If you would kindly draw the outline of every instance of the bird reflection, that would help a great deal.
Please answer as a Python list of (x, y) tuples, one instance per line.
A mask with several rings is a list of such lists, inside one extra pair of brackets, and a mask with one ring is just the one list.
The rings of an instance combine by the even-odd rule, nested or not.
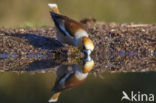
[(49, 100), (49, 102), (54, 102), (58, 101), (58, 99), (60, 95), (62, 92), (62, 91), (66, 90), (71, 89), (81, 84), (87, 77), (89, 72), (93, 69), (94, 63), (94, 61), (92, 59), (88, 60), (84, 59), (83, 62), (83, 64), (79, 65), (81, 64), (66, 65), (62, 65), (57, 71), (57, 76), (54, 87), (52, 88), (51, 92), (51, 96)]

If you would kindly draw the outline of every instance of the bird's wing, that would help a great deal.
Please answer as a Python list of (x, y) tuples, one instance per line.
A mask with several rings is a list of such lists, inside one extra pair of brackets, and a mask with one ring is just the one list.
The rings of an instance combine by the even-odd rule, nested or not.
[(63, 16), (59, 14), (53, 13), (55, 12), (50, 11), (50, 13), (54, 22), (56, 27), (66, 36), (70, 36), (68, 32), (66, 30), (64, 26), (65, 22), (65, 20), (64, 16)]
[(76, 32), (76, 31), (80, 29), (85, 30), (83, 26), (79, 23), (74, 20), (71, 19), (65, 16), (58, 14), (55, 13), (51, 11), (50, 13), (53, 19), (56, 26), (65, 36), (69, 36), (74, 37), (74, 35)]
[(65, 22), (65, 28), (68, 33), (69, 31), (69, 33), (71, 36), (75, 36), (74, 35), (78, 30), (80, 30), (80, 29), (85, 31), (85, 28), (78, 22), (74, 20), (68, 18)]

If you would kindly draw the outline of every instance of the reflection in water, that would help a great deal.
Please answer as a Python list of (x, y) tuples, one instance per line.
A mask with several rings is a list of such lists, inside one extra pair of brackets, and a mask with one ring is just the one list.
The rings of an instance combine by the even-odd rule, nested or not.
[[(123, 50), (124, 51), (114, 52), (116, 51), (105, 53), (105, 55), (100, 56), (92, 54), (94, 58), (93, 58), (96, 63), (94, 71), (123, 71), (123, 70), (127, 71), (131, 71), (133, 70), (138, 71), (142, 70), (143, 71), (155, 70), (156, 66), (156, 62), (155, 64), (156, 58), (156, 51), (153, 51), (149, 53), (145, 53), (131, 52), (127, 52)], [(25, 55), (25, 57), (20, 57), (19, 55), (15, 54), (9, 55), (11, 54), (0, 54), (0, 72), (11, 71), (33, 71), (38, 72), (42, 71), (47, 72), (51, 72), (56, 71), (59, 66), (63, 64), (72, 63), (73, 65), (73, 61), (76, 62), (77, 60), (76, 61), (66, 58), (56, 58), (54, 57), (50, 54), (42, 54), (42, 51), (41, 53), (31, 54)], [(97, 52), (96, 50), (95, 52)]]
[(57, 72), (57, 76), (55, 84), (51, 92), (51, 99), (50, 97), (49, 102), (54, 102), (58, 101), (58, 99), (62, 91), (70, 89), (79, 85), (87, 78), (89, 72), (93, 69), (94, 63), (94, 61), (92, 60), (88, 61), (82, 61), (85, 62), (81, 65), (79, 64), (67, 65), (63, 65), (59, 68), (58, 68)]
[[(113, 69), (119, 72), (118, 67), (122, 72), (124, 67), (128, 72), (129, 68), (136, 68), (143, 67), (140, 69), (144, 69), (148, 68), (155, 71), (155, 50), (150, 54), (140, 54), (137, 52), (128, 52), (124, 51), (105, 53), (103, 57), (101, 55), (96, 59), (94, 55), (94, 59), (96, 63), (94, 67), (94, 60), (88, 61), (83, 61), (83, 64), (75, 63), (68, 65), (71, 60), (66, 58), (61, 60), (62, 59), (57, 60), (52, 58), (48, 55), (39, 54), (31, 55), (27, 55), (24, 57), (18, 58), (18, 55), (0, 54), (0, 71), (3, 71), (0, 74), (0, 103), (47, 103), (48, 99), (50, 103), (58, 100), (59, 103), (99, 103), (120, 103), (123, 89), (127, 93), (133, 91), (137, 93), (139, 91), (142, 93), (151, 93), (156, 94), (156, 72), (146, 72), (122, 73), (116, 72), (112, 74), (107, 72), (98, 71), (98, 73), (94, 75), (90, 73), (89, 77), (88, 74), (93, 68), (93, 72), (100, 68), (107, 71), (112, 71), (114, 70), (109, 68), (113, 67), (117, 67)], [(27, 71), (27, 73), (19, 74), (5, 71), (16, 71), (14, 72), (21, 71)], [(64, 91), (64, 90), (72, 89), (68, 92), (61, 93)], [(55, 73), (51, 73), (51, 72), (57, 71), (57, 79)], [(142, 65), (142, 63), (147, 61), (147, 64)], [(71, 88), (78, 86), (78, 87), (74, 89)], [(55, 81), (55, 85), (53, 84)]]
[[(121, 103), (122, 91), (125, 91), (129, 95), (133, 90), (136, 94), (139, 90), (141, 93), (145, 93), (150, 94), (148, 93), (156, 94), (156, 72), (141, 72), (125, 73), (121, 72), (116, 73), (105, 72), (101, 73), (97, 73), (97, 77), (91, 73), (90, 72), (86, 80), (82, 84), (75, 88), (61, 94), (59, 98), (58, 103)], [(56, 78), (56, 74), (54, 73), (48, 73), (50, 72), (42, 73), (26, 72), (22, 74), (21, 74), (14, 72), (1, 72), (0, 75), (0, 103), (48, 103), (49, 98), (51, 89), (54, 84)], [(103, 76), (103, 78), (99, 78), (101, 77), (99, 75)], [(125, 101), (125, 103), (129, 102)]]

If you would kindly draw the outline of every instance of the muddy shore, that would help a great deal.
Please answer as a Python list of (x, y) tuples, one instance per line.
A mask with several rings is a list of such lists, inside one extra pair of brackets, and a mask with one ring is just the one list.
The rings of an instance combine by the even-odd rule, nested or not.
[[(81, 21), (89, 33), (90, 37), (93, 41), (95, 45), (95, 49), (93, 53), (92, 52), (92, 57), (95, 62), (95, 66), (92, 72), (96, 72), (111, 71), (111, 72), (118, 71), (124, 72), (143, 71), (156, 71), (156, 24), (123, 24), (109, 23), (109, 24), (101, 22), (95, 22), (95, 20), (86, 19)], [(42, 27), (38, 28), (21, 28), (15, 29), (9, 28), (0, 28), (0, 71), (24, 71), (28, 69), (33, 67), (43, 69), (40, 71), (55, 71), (58, 67), (58, 66), (63, 64), (67, 65), (69, 64), (73, 64), (77, 62), (81, 62), (82, 55), (80, 51), (76, 48), (69, 46), (64, 46), (56, 40), (56, 32), (55, 27)]]

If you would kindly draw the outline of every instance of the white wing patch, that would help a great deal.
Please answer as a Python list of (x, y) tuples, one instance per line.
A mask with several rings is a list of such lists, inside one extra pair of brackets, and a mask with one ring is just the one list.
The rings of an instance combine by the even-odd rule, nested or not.
[(57, 99), (51, 99), (48, 101), (49, 103), (52, 102), (57, 102), (58, 101), (58, 97)]
[(51, 8), (56, 8), (54, 7), (58, 8), (57, 4), (52, 3), (54, 4), (50, 3), (47, 5)]
[(60, 28), (67, 36), (72, 37), (66, 30), (64, 25), (63, 24), (58, 26), (60, 27)]
[(64, 85), (64, 84), (66, 80), (70, 75), (70, 73), (69, 73), (65, 75), (66, 76), (62, 78), (59, 83), (62, 85)]

